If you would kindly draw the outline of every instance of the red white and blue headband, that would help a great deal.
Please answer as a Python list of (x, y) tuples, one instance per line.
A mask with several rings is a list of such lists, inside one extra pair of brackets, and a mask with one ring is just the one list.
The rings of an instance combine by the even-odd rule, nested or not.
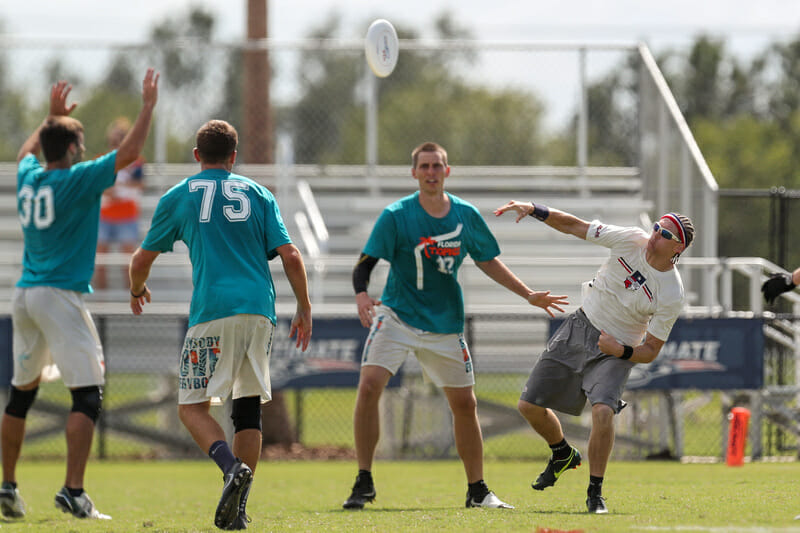
[(686, 236), (685, 229), (679, 217), (673, 213), (667, 213), (660, 218), (670, 220), (675, 225), (678, 230), (678, 236), (682, 244), (686, 245)]

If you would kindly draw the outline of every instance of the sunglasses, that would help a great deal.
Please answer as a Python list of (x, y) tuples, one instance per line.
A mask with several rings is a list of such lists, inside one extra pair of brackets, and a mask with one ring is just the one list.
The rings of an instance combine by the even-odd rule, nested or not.
[(669, 240), (673, 240), (679, 243), (683, 243), (680, 239), (670, 231), (662, 227), (656, 222), (653, 227), (653, 230), (658, 233), (664, 238)]

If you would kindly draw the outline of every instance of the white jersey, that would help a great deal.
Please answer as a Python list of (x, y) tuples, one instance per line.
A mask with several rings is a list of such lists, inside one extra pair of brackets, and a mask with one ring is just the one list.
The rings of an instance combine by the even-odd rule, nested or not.
[(646, 248), (649, 237), (648, 233), (639, 228), (608, 225), (594, 219), (590, 224), (586, 237), (587, 241), (610, 248), (610, 258), (601, 266), (583, 302), (583, 310), (593, 325), (611, 335), (621, 343), (633, 346), (639, 345), (643, 340), (646, 332), (665, 342), (683, 306), (684, 292), (682, 281), (676, 267), (663, 273), (649, 265), (645, 258)]

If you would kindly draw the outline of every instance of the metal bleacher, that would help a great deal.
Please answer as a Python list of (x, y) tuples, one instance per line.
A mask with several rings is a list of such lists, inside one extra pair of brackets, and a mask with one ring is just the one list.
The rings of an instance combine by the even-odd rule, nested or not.
[[(587, 219), (599, 218), (610, 224), (638, 224), (653, 205), (642, 198), (640, 177), (636, 168), (576, 167), (454, 167), (446, 184), (447, 190), (474, 204), (484, 216), (500, 243), (503, 259), (521, 279), (533, 287), (569, 295), (571, 303), (578, 304), (580, 282), (590, 278), (607, 252), (601, 247), (589, 246), (572, 237), (561, 234), (531, 219), (516, 225), (514, 216), (495, 217), (492, 210), (512, 199), (539, 200)], [(241, 165), (235, 171), (253, 178), (275, 192), (291, 234), (306, 255), (315, 307), (337, 308), (352, 305), (351, 273), (353, 265), (380, 211), (391, 202), (417, 189), (408, 166), (332, 166), (296, 165), (289, 168), (273, 165)], [(15, 164), (2, 163), (0, 170), (0, 300), (8, 302), (14, 284), (19, 277), (22, 242), (15, 201)], [(191, 270), (186, 252), (178, 243), (175, 253), (162, 255), (154, 266), (149, 283), (161, 302), (187, 304), (191, 290)], [(512, 313), (529, 308), (526, 302), (498, 286), (467, 260), (460, 273), (468, 311), (496, 307)], [(287, 178), (293, 183), (302, 180), (309, 184), (330, 236), (318, 257), (310, 257), (295, 225), (293, 213), (304, 209), (294, 186), (280, 188)], [(159, 197), (168, 188), (197, 170), (197, 165), (149, 165), (145, 170), (147, 187), (142, 203), (142, 238), (146, 231)], [(91, 303), (127, 302), (127, 292), (121, 288), (122, 269), (128, 258), (119, 253), (97, 258), (110, 265), (108, 270), (111, 281), (117, 276), (116, 287), (97, 292), (89, 297)], [(279, 298), (285, 300), (291, 291), (281, 269), (272, 266)], [(377, 296), (381, 289), (387, 270), (381, 261), (369, 289)], [(551, 265), (531, 267), (525, 258), (546, 257), (552, 260)]]

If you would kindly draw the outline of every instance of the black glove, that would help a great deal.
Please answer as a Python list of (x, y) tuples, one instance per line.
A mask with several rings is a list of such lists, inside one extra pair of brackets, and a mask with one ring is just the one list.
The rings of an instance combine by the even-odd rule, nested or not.
[(762, 284), (761, 290), (768, 304), (772, 304), (778, 295), (793, 290), (796, 286), (792, 281), (792, 274), (777, 273), (773, 273), (768, 280)]

